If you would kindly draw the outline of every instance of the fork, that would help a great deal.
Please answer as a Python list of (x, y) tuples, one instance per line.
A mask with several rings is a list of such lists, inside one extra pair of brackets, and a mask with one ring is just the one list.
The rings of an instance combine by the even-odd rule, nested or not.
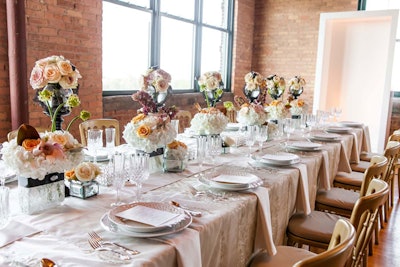
[(109, 247), (105, 247), (103, 246), (98, 242), (94, 240), (89, 238), (88, 241), (91, 247), (96, 251), (109, 251), (118, 254), (119, 258), (122, 260), (129, 260), (132, 258), (128, 255), (125, 255), (122, 253)]
[(140, 251), (136, 250), (133, 250), (126, 247), (117, 243), (108, 241), (104, 241), (103, 238), (98, 235), (95, 231), (92, 231), (87, 234), (91, 237), (89, 238), (95, 241), (101, 245), (108, 245), (115, 246), (121, 249), (125, 252), (131, 255), (135, 255), (140, 254)]

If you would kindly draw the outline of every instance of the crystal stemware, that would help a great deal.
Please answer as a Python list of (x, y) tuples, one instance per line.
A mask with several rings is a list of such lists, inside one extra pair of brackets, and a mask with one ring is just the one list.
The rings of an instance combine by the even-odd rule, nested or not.
[(102, 138), (103, 134), (103, 130), (101, 129), (89, 129), (87, 133), (88, 134), (87, 141), (87, 147), (90, 153), (93, 157), (93, 162), (97, 163), (97, 151), (103, 147), (103, 140)]
[(149, 176), (149, 154), (147, 153), (141, 152), (138, 152), (131, 154), (128, 156), (129, 160), (129, 167), (127, 168), (129, 171), (129, 181), (134, 184), (136, 185), (136, 202), (139, 202), (141, 199), (141, 195), (142, 185), (143, 181), (147, 180)]
[(118, 206), (124, 204), (120, 199), (120, 191), (124, 186), (127, 179), (127, 175), (125, 165), (125, 158), (124, 154), (119, 153), (115, 153), (112, 158), (113, 170), (112, 185), (116, 191), (116, 198), (115, 202), (112, 203), (111, 206)]
[(106, 139), (105, 137), (106, 144), (106, 148), (108, 155), (108, 157), (110, 160), (115, 150), (115, 128), (106, 128), (105, 131)]
[(208, 139), (207, 140), (207, 149), (209, 153), (210, 157), (211, 155), (212, 164), (215, 164), (215, 159), (221, 154), (222, 146), (222, 140), (220, 135), (210, 135)]
[(257, 125), (256, 141), (258, 142), (259, 146), (259, 152), (262, 152), (263, 143), (268, 140), (268, 126), (264, 125), (259, 125), (258, 127)]
[(207, 153), (207, 136), (197, 136), (196, 140), (197, 142), (197, 160), (199, 169), (199, 173), (201, 173), (203, 166)]
[(251, 157), (252, 147), (255, 143), (256, 134), (257, 128), (257, 126), (250, 126), (250, 125), (246, 127), (245, 136), (245, 145), (249, 147), (249, 151), (248, 156)]
[(6, 227), (10, 221), (11, 215), (10, 217), (9, 197), (9, 193), (10, 189), (9, 188), (5, 186), (5, 182), (6, 178), (10, 175), (10, 169), (6, 166), (5, 166), (3, 161), (0, 161), (0, 229), (2, 229)]
[(290, 136), (295, 130), (295, 124), (294, 120), (290, 118), (286, 118), (284, 124), (284, 132), (286, 133), (287, 137), (287, 142), (289, 141), (290, 137)]

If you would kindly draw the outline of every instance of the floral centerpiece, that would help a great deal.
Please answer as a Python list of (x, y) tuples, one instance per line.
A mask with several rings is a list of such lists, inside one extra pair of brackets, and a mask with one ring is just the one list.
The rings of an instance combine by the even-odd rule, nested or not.
[(282, 101), (278, 100), (274, 100), (265, 107), (265, 111), (268, 112), (268, 119), (273, 120), (277, 120), (285, 118), (288, 114), (288, 108)]
[(224, 86), (221, 75), (219, 72), (213, 71), (203, 73), (198, 80), (198, 85), (199, 83), (200, 90), (204, 95), (206, 101), (207, 107), (215, 107), (216, 103), (220, 101), (224, 91), (223, 90), (223, 86)]
[[(37, 61), (31, 72), (30, 79), (30, 83), (33, 89), (36, 90), (36, 96), (35, 100), (40, 103), (45, 112), (51, 119), (51, 131), (60, 130), (63, 120), (62, 116), (70, 115), (71, 109), (80, 105), (80, 101), (77, 92), (79, 86), (78, 79), (82, 77), (76, 67), (68, 60), (61, 56), (50, 56)], [(79, 116), (76, 116), (70, 123), (67, 128), (67, 132), (73, 121), (79, 118), (86, 121), (91, 115), (86, 111), (82, 111)]]
[(276, 100), (280, 97), (281, 97), (285, 90), (286, 86), (284, 78), (277, 75), (271, 75), (267, 77), (266, 85), (268, 94), (275, 100)]
[(157, 66), (152, 66), (140, 77), (139, 82), (142, 90), (146, 92), (151, 96), (158, 107), (163, 106), (171, 89), (170, 82), (171, 84), (171, 75), (167, 72), (161, 69)]
[(265, 80), (260, 73), (254, 71), (250, 71), (252, 72), (247, 73), (244, 78), (245, 82), (245, 85), (243, 90), (245, 95), (250, 102), (253, 102), (259, 98), (260, 94), (262, 94), (264, 90), (265, 92), (266, 82)]
[(184, 170), (185, 168), (185, 163), (187, 156), (188, 152), (188, 148), (186, 144), (180, 141), (176, 140), (175, 140), (168, 144), (164, 153), (163, 170), (166, 172), (180, 172)]
[(69, 189), (70, 195), (73, 196), (83, 198), (87, 198), (98, 194), (99, 190), (98, 184), (95, 179), (101, 172), (100, 168), (96, 164), (89, 162), (82, 162), (72, 169), (65, 172), (65, 176)]
[(246, 103), (241, 106), (241, 108), (238, 113), (237, 120), (240, 123), (244, 125), (261, 125), (265, 123), (267, 119), (267, 114), (265, 111), (263, 106), (259, 104), (253, 103)]
[(300, 76), (296, 76), (289, 80), (288, 85), (288, 89), (291, 96), (292, 94), (293, 99), (297, 99), (303, 92), (304, 87), (306, 83), (305, 79)]
[(209, 135), (220, 134), (225, 128), (228, 123), (228, 119), (221, 111), (214, 107), (210, 107), (202, 109), (198, 103), (196, 103), (196, 107), (199, 113), (196, 113), (191, 121), (190, 131), (194, 132), (195, 134), (202, 135)]

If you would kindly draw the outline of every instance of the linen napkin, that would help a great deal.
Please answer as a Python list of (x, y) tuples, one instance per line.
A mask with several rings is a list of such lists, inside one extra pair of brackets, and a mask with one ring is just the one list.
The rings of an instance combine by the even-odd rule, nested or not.
[(269, 255), (274, 256), (277, 251), (275, 245), (273, 241), (272, 230), (271, 217), (269, 196), (268, 189), (264, 187), (258, 187), (250, 192), (254, 194), (258, 197), (257, 209), (256, 236), (254, 242), (254, 251), (260, 248), (266, 249)]
[(3, 229), (0, 232), (0, 248), (6, 245), (25, 237), (41, 232), (41, 231), (28, 225), (12, 220), (11, 220), (9, 224)]
[(370, 136), (369, 131), (369, 127), (367, 125), (363, 125), (362, 127), (363, 131), (363, 135), (362, 142), (361, 151), (370, 152), (371, 152)]
[(294, 164), (293, 167), (297, 168), (299, 171), (300, 180), (299, 181), (299, 191), (297, 195), (296, 204), (296, 209), (302, 211), (307, 215), (311, 213), (311, 209), (309, 197), (308, 178), (307, 167), (305, 164), (297, 163), (299, 164)]
[(319, 172), (319, 176), (320, 188), (322, 188), (325, 190), (330, 190), (331, 186), (329, 168), (329, 156), (327, 151), (326, 150), (322, 150), (322, 161), (321, 166)]
[(163, 236), (152, 239), (168, 244), (174, 247), (176, 251), (177, 257), (177, 267), (201, 267), (202, 265), (200, 242), (199, 232), (193, 229), (187, 228), (184, 230), (172, 235)]
[(348, 157), (346, 153), (346, 149), (343, 141), (341, 141), (341, 145), (340, 154), (338, 170), (339, 171), (350, 173), (352, 172), (350, 164)]
[(358, 147), (358, 137), (356, 133), (355, 132), (351, 132), (351, 133), (353, 136), (353, 144), (351, 149), (351, 153), (350, 160), (352, 163), (359, 163), (360, 159), (360, 157)]

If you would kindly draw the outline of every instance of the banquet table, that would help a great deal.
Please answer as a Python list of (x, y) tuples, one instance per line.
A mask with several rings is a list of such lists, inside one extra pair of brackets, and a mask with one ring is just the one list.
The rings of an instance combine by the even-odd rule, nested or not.
[[(330, 189), (335, 175), (339, 171), (349, 171), (349, 161), (355, 161), (357, 156), (363, 148), (364, 129), (354, 127), (350, 133), (340, 135), (340, 140), (333, 142), (321, 142), (321, 150), (309, 152), (288, 150), (301, 158), (297, 166), (281, 167), (268, 167), (257, 165), (255, 161), (247, 156), (248, 147), (232, 147), (229, 153), (219, 155), (216, 163), (206, 162), (201, 170), (196, 160), (190, 161), (182, 173), (173, 173), (153, 172), (144, 184), (142, 201), (170, 203), (171, 199), (190, 209), (201, 211), (202, 217), (192, 217), (192, 222), (186, 229), (163, 236), (142, 238), (121, 235), (105, 230), (100, 223), (101, 218), (111, 209), (110, 204), (115, 201), (115, 189), (101, 185), (99, 195), (86, 199), (67, 197), (61, 205), (32, 215), (21, 214), (18, 210), (17, 183), (6, 184), (11, 188), (11, 200), (12, 220), (6, 228), (0, 231), (0, 263), (16, 266), (39, 266), (40, 258), (49, 258), (57, 262), (58, 266), (244, 266), (247, 260), (256, 248), (262, 246), (270, 246), (270, 251), (274, 252), (274, 246), (285, 244), (286, 226), (291, 215), (295, 212), (309, 212), (313, 209), (317, 190), (321, 188)], [(227, 169), (234, 171), (254, 174), (262, 180), (262, 184), (259, 188), (237, 192), (210, 189), (207, 185), (199, 181), (199, 175), (209, 176)], [(87, 244), (88, 232), (94, 230), (106, 240), (118, 243), (141, 252), (128, 260), (121, 260), (111, 252), (95, 251)], [(261, 152), (254, 148), (252, 152), (254, 158), (263, 154), (287, 151), (285, 145), (286, 138), (266, 141)], [(121, 193), (121, 199), (127, 204), (135, 199), (135, 186), (127, 182)], [(300, 135), (294, 135), (291, 140), (306, 140)], [(193, 141), (190, 137), (182, 136), (182, 140)]]

